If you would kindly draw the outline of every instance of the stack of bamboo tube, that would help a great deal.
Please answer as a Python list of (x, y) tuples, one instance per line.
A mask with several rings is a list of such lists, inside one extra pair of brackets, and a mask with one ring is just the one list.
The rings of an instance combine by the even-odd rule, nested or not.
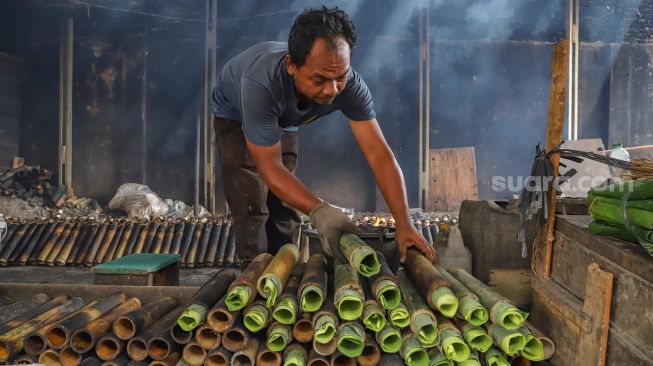
[(180, 267), (211, 267), (225, 265), (236, 261), (236, 250), (231, 220), (222, 218), (210, 219), (206, 218), (182, 220), (158, 219), (147, 221), (133, 219), (113, 218), (79, 217), (32, 221), (9, 220), (7, 234), (0, 245), (0, 266), (13, 265), (88, 266), (106, 262), (134, 253), (145, 253), (180, 254)]
[(293, 244), (284, 245), (276, 255), (260, 254), (242, 271), (234, 264), (221, 270), (189, 299), (163, 298), (144, 306), (137, 299), (118, 293), (85, 305), (78, 299), (69, 299), (64, 296), (51, 299), (43, 295), (0, 309), (0, 348), (0, 363), (9, 360), (67, 365), (261, 365), (265, 366), (382, 365), (438, 366), (449, 365), (499, 365), (550, 358), (553, 352), (552, 342), (524, 320), (524, 314), (473, 276), (460, 269), (445, 270), (431, 264), (418, 252), (410, 250), (404, 268), (395, 273), (390, 270), (382, 254), (373, 250), (355, 235), (343, 235), (340, 245), (346, 261), (335, 263), (335, 271), (329, 271), (325, 258), (319, 254), (312, 255), (307, 262), (299, 261), (298, 247)]

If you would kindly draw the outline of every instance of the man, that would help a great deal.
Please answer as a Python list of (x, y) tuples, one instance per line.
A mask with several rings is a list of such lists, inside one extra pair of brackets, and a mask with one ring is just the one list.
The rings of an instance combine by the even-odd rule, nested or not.
[(297, 126), (309, 123), (338, 109), (347, 117), (354, 136), (374, 174), (378, 185), (396, 220), (396, 240), (402, 263), (409, 247), (414, 246), (434, 262), (436, 252), (413, 226), (410, 218), (402, 173), (376, 121), (372, 98), (363, 80), (350, 65), (350, 57), (356, 43), (355, 27), (344, 11), (324, 7), (305, 11), (296, 18), (289, 35), (288, 43), (268, 42), (257, 44), (231, 59), (220, 72), (212, 98), (212, 105), (226, 199), (232, 211), (238, 257), (246, 262), (263, 252), (275, 253), (285, 243), (296, 242), (300, 218), (294, 208), (310, 216), (320, 234), (323, 251), (332, 256), (339, 256), (338, 242), (342, 233), (353, 233), (357, 230), (351, 220), (338, 209), (323, 201), (306, 188), (294, 175), (298, 151)]

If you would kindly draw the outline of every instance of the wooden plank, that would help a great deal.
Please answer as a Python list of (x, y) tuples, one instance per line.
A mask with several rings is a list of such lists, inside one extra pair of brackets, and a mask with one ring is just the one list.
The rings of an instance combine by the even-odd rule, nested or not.
[(464, 147), (462, 148), (430, 149), (430, 165), (429, 190), (427, 206), (429, 210), (444, 212), (458, 212), (463, 200), (478, 200), (478, 193), (475, 155), (474, 147)]
[(583, 305), (583, 312), (592, 318), (592, 327), (590, 332), (580, 332), (579, 347), (575, 364), (581, 366), (585, 365), (590, 366), (604, 366), (606, 363), (606, 356), (613, 284), (613, 275), (600, 269), (597, 263), (593, 263), (588, 266), (587, 272), (586, 291), (586, 296)]
[[(537, 277), (532, 278), (533, 293), (536, 294), (540, 301), (546, 303), (553, 313), (564, 323), (566, 327), (584, 332), (589, 332), (592, 327), (592, 319), (582, 312), (583, 302), (550, 279), (541, 279)], [(534, 321), (534, 324), (539, 327), (541, 323)]]
[(532, 271), (529, 269), (494, 269), (490, 271), (490, 280), (488, 284), (491, 287), (496, 291), (512, 301), (513, 304), (520, 305), (530, 304), (532, 301), (532, 289), (531, 285)]
[[(565, 97), (568, 69), (568, 40), (564, 39), (553, 45), (552, 58), (552, 64), (551, 81), (547, 121), (546, 150), (550, 151), (559, 146), (562, 141), (562, 132), (565, 104)], [(556, 202), (556, 197), (555, 190), (549, 188), (548, 193), (548, 205), (549, 209), (548, 218), (548, 224), (540, 229), (538, 236), (535, 242), (533, 253), (533, 269), (536, 275), (546, 278), (550, 277), (550, 270), (554, 236), (554, 226)], [(560, 159), (559, 154), (554, 154), (550, 157), (554, 167), (554, 176), (558, 176), (559, 162)]]

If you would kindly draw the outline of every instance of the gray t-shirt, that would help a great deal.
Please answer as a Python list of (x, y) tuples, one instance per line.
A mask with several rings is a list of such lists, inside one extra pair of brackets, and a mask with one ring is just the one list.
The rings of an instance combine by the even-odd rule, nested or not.
[(338, 94), (330, 105), (320, 105), (312, 103), (302, 110), (298, 109), (293, 78), (288, 74), (284, 59), (287, 52), (287, 43), (275, 42), (262, 42), (248, 49), (228, 61), (218, 76), (217, 83), (212, 95), (211, 111), (215, 116), (242, 122), (244, 134), (248, 141), (258, 146), (271, 146), (278, 142), (283, 130), (295, 130), (297, 126), (310, 123), (323, 116), (340, 109), (350, 120), (361, 121), (373, 119), (375, 115), (372, 97), (365, 83), (356, 71), (351, 67), (347, 83), (342, 92)]

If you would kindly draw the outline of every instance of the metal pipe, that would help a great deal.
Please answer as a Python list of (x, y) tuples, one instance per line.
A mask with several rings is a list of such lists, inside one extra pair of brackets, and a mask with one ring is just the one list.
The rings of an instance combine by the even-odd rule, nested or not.
[(164, 297), (141, 308), (119, 317), (113, 324), (113, 331), (117, 338), (127, 341), (135, 336), (173, 310), (178, 306), (178, 301), (171, 297)]

